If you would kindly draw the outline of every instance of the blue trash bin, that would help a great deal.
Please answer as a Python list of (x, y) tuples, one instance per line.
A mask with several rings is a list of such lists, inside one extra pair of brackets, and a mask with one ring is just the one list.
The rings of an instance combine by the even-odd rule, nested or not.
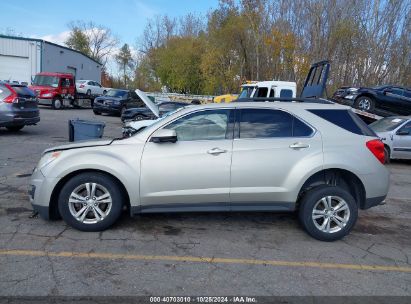
[(104, 122), (96, 121), (90, 121), (84, 120), (77, 119), (73, 120), (69, 120), (69, 142), (84, 140), (89, 140), (102, 138), (104, 132), (105, 124)]

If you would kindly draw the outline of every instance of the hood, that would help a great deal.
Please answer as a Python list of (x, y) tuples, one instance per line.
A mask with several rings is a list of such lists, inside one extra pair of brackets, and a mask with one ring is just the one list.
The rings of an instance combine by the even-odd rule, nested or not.
[(132, 121), (125, 123), (125, 127), (130, 127), (136, 130), (138, 130), (142, 127), (146, 127), (151, 125), (155, 123), (158, 119), (156, 120), (146, 120), (136, 121)]
[(114, 140), (115, 139), (111, 139), (109, 140), (100, 140), (84, 141), (71, 144), (63, 145), (50, 148), (45, 150), (43, 153), (44, 154), (49, 152), (67, 150), (81, 148), (87, 147), (104, 146), (110, 145)]
[(159, 110), (158, 106), (148, 98), (146, 94), (138, 89), (135, 92), (152, 112), (153, 112), (156, 117), (160, 117)]

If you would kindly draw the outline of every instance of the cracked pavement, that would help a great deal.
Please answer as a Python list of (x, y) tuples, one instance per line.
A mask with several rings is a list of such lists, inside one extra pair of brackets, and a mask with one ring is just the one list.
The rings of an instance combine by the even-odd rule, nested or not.
[[(316, 241), (302, 231), (294, 214), (248, 213), (157, 214), (140, 216), (130, 219), (126, 213), (112, 229), (98, 233), (86, 233), (74, 230), (60, 221), (47, 222), (39, 218), (31, 218), (31, 207), (26, 193), (30, 174), (42, 151), (50, 146), (64, 144), (68, 139), (67, 120), (74, 118), (104, 120), (106, 124), (105, 136), (116, 137), (121, 135), (121, 123), (119, 117), (103, 116), (94, 117), (90, 109), (55, 111), (41, 107), (41, 121), (39, 125), (25, 128), (19, 133), (10, 133), (0, 128), (0, 250), (32, 250), (50, 252), (69, 252), (229, 258), (370, 265), (411, 267), (411, 161), (394, 162), (388, 166), (391, 172), (391, 186), (386, 205), (359, 212), (358, 222), (350, 235), (338, 242), (328, 243)], [(73, 296), (108, 295), (112, 296), (153, 295), (405, 295), (411, 295), (411, 272), (398, 272), (240, 264), (204, 263), (177, 261), (80, 258), (48, 256), (34, 256), (0, 255), (0, 296), (68, 295)]]

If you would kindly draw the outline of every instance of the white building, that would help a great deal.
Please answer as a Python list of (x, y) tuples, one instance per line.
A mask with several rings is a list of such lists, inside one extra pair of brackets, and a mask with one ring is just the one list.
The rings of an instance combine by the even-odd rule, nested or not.
[(13, 81), (26, 82), (30, 84), (36, 73), (43, 72), (51, 72), (70, 73), (74, 74), (77, 80), (82, 79), (87, 79), (101, 82), (101, 73), (102, 65), (98, 62), (78, 51), (46, 41), (38, 39), (16, 37), (0, 35), (0, 81)]

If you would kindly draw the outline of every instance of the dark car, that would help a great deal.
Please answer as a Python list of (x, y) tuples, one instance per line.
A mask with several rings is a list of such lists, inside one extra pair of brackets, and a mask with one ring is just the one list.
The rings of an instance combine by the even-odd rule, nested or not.
[(34, 92), (26, 86), (18, 84), (0, 82), (0, 127), (5, 127), (11, 131), (17, 131), (28, 125), (34, 125), (40, 121), (37, 98)]
[(162, 116), (167, 113), (175, 110), (182, 107), (189, 105), (188, 103), (180, 102), (173, 102), (165, 101), (167, 102), (162, 102), (157, 105), (159, 112), (159, 117), (148, 108), (149, 107), (128, 109), (122, 114), (121, 119), (123, 122), (129, 120), (151, 120), (156, 119)]
[(332, 98), (336, 102), (349, 105), (360, 110), (384, 116), (401, 115), (411, 115), (411, 90), (397, 86), (384, 85), (371, 88), (341, 88), (335, 92)]
[(111, 89), (103, 96), (95, 98), (93, 105), (92, 104), (94, 114), (99, 115), (103, 113), (113, 114), (118, 115), (122, 115), (127, 109), (134, 108), (144, 107), (145, 105), (135, 92), (131, 90)]

